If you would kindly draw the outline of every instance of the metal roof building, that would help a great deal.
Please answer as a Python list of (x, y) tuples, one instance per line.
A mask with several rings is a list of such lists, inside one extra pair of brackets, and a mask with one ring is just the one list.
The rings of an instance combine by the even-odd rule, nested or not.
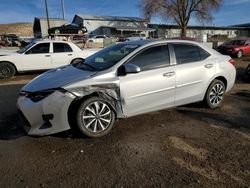
[(154, 29), (150, 28), (147, 27), (148, 21), (144, 19), (136, 17), (130, 17), (110, 16), (96, 16), (80, 14), (76, 14), (72, 22), (79, 25), (81, 24), (86, 27), (88, 29), (90, 36), (91, 34), (96, 35), (104, 35), (121, 36), (125, 35), (126, 36), (133, 33), (142, 32), (146, 34), (147, 33), (151, 31), (154, 31)]

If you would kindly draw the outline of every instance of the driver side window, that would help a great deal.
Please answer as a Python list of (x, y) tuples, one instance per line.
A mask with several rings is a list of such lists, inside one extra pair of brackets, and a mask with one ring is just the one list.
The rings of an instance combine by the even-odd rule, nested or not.
[(49, 53), (50, 45), (50, 43), (42, 43), (38, 44), (26, 52), (26, 54), (40, 54)]
[(136, 65), (140, 67), (141, 71), (145, 71), (164, 67), (169, 66), (170, 62), (168, 46), (166, 45), (160, 45), (162, 46), (157, 46), (151, 47), (143, 51), (135, 56), (129, 63)]

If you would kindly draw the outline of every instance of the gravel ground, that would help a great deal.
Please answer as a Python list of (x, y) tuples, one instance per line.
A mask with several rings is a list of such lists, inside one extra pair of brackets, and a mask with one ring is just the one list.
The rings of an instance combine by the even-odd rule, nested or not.
[(223, 107), (215, 110), (203, 108), (199, 103), (156, 112), (118, 121), (110, 134), (104, 137), (95, 139), (83, 138), (68, 131), (63, 133), (44, 137), (26, 137), (20, 129), (20, 125), (15, 105), (19, 89), (27, 82), (37, 75), (19, 75), (11, 80), (0, 80), (0, 187), (105, 187), (181, 187), (185, 186), (202, 187), (250, 187), (250, 84), (244, 81), (243, 77), (244, 69), (250, 61), (250, 57), (236, 62), (237, 72), (237, 82), (232, 90), (226, 96)]

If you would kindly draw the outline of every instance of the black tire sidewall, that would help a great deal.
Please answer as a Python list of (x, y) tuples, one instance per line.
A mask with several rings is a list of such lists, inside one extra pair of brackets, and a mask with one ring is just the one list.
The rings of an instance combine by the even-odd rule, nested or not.
[[(217, 108), (221, 106), (224, 100), (225, 91), (226, 91), (225, 85), (222, 81), (218, 80), (214, 80), (210, 85), (207, 90), (205, 98), (205, 101), (208, 107), (211, 108)], [(214, 105), (210, 102), (209, 95), (211, 90), (214, 86), (214, 85), (218, 84), (218, 83), (222, 85), (224, 89), (224, 93), (222, 99), (222, 100), (218, 105)]]
[[(78, 109), (77, 114), (76, 121), (77, 119), (77, 127), (85, 136), (92, 137), (100, 137), (108, 134), (111, 130), (114, 124), (115, 120), (115, 114), (113, 109), (104, 99), (97, 97), (91, 97), (82, 102), (82, 103)], [(93, 133), (88, 130), (83, 124), (82, 120), (82, 116), (83, 112), (87, 106), (91, 103), (95, 102), (96, 101), (100, 101), (104, 103), (109, 106), (109, 107), (111, 111), (111, 122), (108, 128), (105, 130), (99, 133)]]
[(10, 78), (14, 76), (16, 72), (16, 71), (15, 67), (11, 64), (10, 63), (6, 63), (2, 62), (4, 63), (0, 63), (0, 67), (3, 66), (8, 66), (11, 71), (8, 75), (4, 76), (1, 75), (1, 72), (0, 74), (0, 78)]

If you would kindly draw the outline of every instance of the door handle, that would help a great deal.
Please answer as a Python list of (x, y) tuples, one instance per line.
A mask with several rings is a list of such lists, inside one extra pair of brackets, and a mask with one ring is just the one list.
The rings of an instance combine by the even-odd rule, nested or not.
[(170, 77), (175, 75), (175, 72), (166, 72), (168, 73), (164, 73), (163, 76), (166, 77)]
[(211, 64), (207, 64), (206, 63), (205, 68), (209, 68), (208, 69), (213, 67), (215, 65)]
[(51, 55), (45, 55), (45, 57), (51, 57)]
[(74, 54), (68, 54), (68, 56), (72, 56)]

